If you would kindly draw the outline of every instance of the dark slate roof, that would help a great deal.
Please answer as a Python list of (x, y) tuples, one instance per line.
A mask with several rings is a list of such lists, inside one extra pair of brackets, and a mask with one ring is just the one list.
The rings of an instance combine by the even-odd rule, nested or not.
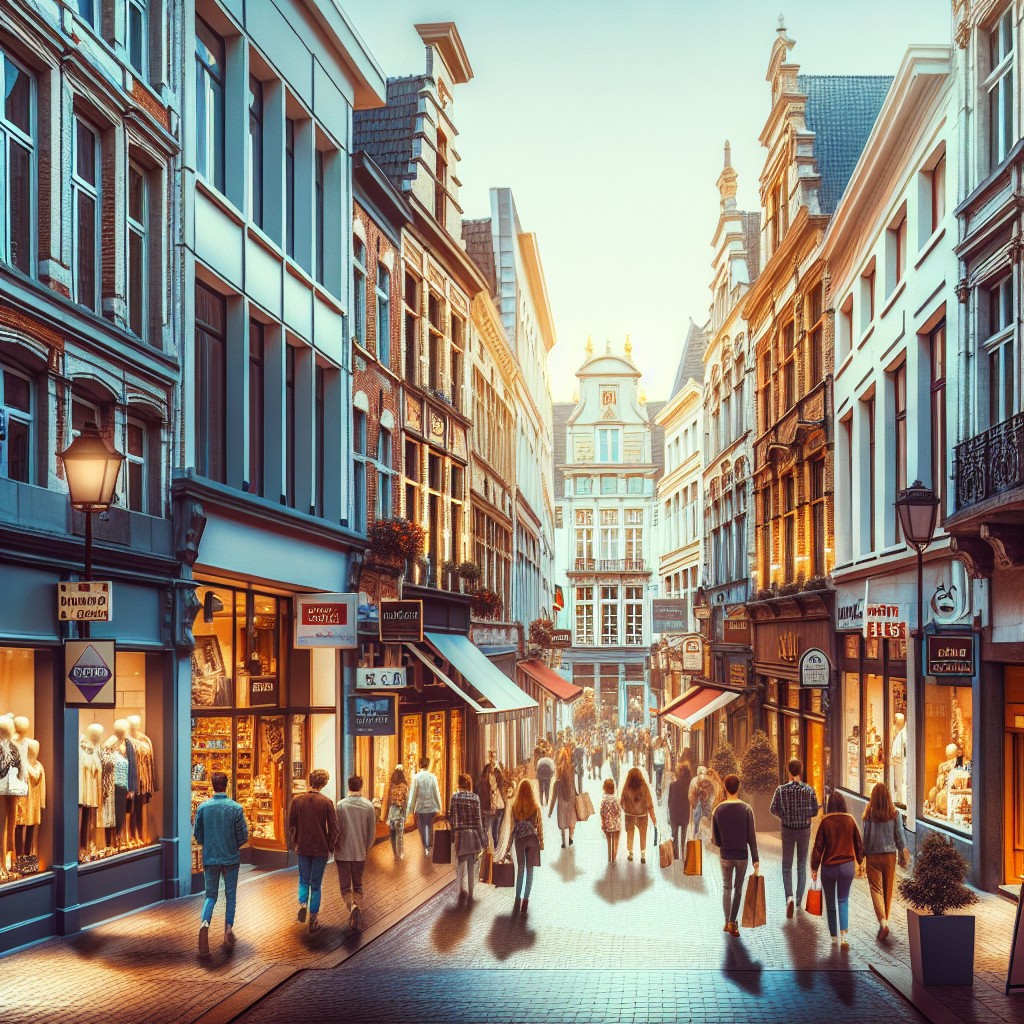
[(703, 328), (695, 324), (691, 319), (672, 389), (669, 396), (670, 400), (678, 394), (687, 381), (692, 378), (699, 384), (703, 382), (704, 373), (703, 358), (709, 340)]
[(646, 407), (650, 419), (652, 430), (652, 438), (651, 442), (652, 452), (652, 462), (655, 467), (654, 479), (656, 484), (664, 473), (665, 465), (665, 432), (663, 427), (655, 422), (656, 418), (667, 403), (663, 401), (649, 402)]
[(757, 279), (760, 269), (760, 212), (742, 212), (744, 242), (749, 280), (751, 284)]
[(492, 297), (497, 295), (497, 285), (492, 233), (492, 219), (462, 220), (462, 237), (465, 243), (467, 253), (479, 268), (488, 283)]
[(353, 111), (353, 149), (365, 151), (397, 187), (402, 188), (403, 182), (410, 174), (409, 166), (411, 162), (419, 93), (425, 82), (425, 77), (418, 75), (387, 80), (387, 104), (383, 107)]
[(552, 446), (554, 469), (554, 492), (556, 503), (564, 497), (563, 474), (560, 467), (566, 463), (566, 434), (568, 422), (577, 404), (572, 402), (554, 402), (552, 408), (552, 425), (553, 431)]
[(815, 133), (814, 152), (821, 177), (819, 200), (822, 213), (831, 214), (836, 208), (863, 150), (893, 79), (886, 76), (828, 76), (798, 75), (797, 80), (798, 88), (807, 95), (806, 110), (806, 127)]

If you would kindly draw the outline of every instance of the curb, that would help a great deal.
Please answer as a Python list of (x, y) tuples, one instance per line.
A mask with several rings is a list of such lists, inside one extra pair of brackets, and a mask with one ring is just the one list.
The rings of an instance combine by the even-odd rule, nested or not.
[(888, 966), (882, 967), (870, 962), (869, 969), (889, 988), (899, 996), (925, 1019), (933, 1024), (964, 1024), (963, 1020), (923, 986), (916, 984), (908, 968)]

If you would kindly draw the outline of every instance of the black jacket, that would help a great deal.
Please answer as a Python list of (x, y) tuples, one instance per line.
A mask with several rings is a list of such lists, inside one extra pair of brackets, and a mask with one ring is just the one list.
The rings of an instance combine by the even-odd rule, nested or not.
[(686, 825), (690, 819), (690, 807), (688, 793), (692, 778), (692, 772), (685, 767), (677, 778), (669, 785), (667, 798), (670, 823), (674, 825)]

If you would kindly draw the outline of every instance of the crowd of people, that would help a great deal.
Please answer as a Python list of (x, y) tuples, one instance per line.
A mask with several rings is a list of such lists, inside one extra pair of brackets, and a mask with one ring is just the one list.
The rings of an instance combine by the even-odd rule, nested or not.
[[(380, 811), (363, 794), (363, 778), (351, 775), (346, 796), (336, 804), (322, 793), (330, 778), (322, 768), (310, 772), (308, 790), (292, 799), (287, 831), (298, 860), (298, 921), (318, 932), (322, 884), (328, 861), (333, 855), (351, 931), (362, 930), (363, 876), (367, 855), (376, 841), (378, 815), (387, 824), (394, 860), (403, 860), (406, 821), (413, 814), (425, 857), (432, 855), (438, 818), (446, 819), (457, 868), (458, 898), (472, 901), (480, 863), (486, 853), (489, 864), (515, 859), (515, 914), (525, 914), (544, 845), (543, 816), (556, 819), (563, 849), (574, 845), (577, 823), (595, 812), (582, 785), (584, 776), (603, 782), (599, 818), (610, 864), (617, 861), (621, 832), (626, 832), (626, 860), (646, 863), (649, 824), (657, 830), (664, 783), (668, 782), (665, 806), (674, 858), (682, 858), (687, 841), (696, 840), (718, 849), (723, 885), (724, 932), (736, 937), (747, 870), (760, 871), (754, 810), (739, 797), (740, 779), (694, 763), (688, 749), (675, 758), (670, 741), (633, 727), (600, 733), (575, 734), (570, 729), (539, 740), (530, 764), (511, 772), (492, 749), (476, 780), (462, 773), (446, 809), (428, 758), (423, 757), (410, 781), (401, 763), (393, 770)], [(807, 891), (808, 860), (812, 887), (821, 888), (832, 941), (848, 949), (850, 892), (857, 865), (865, 864), (880, 940), (887, 938), (897, 861), (910, 860), (902, 820), (884, 783), (875, 784), (859, 826), (839, 792), (829, 793), (812, 847), (811, 826), (820, 811), (817, 791), (802, 781), (802, 764), (794, 758), (769, 807), (781, 826), (783, 887), (787, 919), (796, 916)], [(240, 851), (249, 838), (242, 806), (227, 797), (227, 775), (213, 773), (213, 797), (198, 808), (193, 833), (203, 852), (205, 894), (199, 936), (200, 955), (209, 955), (209, 930), (222, 879), (226, 904), (223, 946), (232, 948)]]

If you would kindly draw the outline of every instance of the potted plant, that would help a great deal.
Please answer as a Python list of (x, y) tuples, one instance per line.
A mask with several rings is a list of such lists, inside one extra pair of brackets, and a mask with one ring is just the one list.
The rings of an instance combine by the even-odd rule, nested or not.
[(455, 589), (454, 585), (454, 581), (458, 575), (459, 563), (453, 560), (445, 560), (442, 564), (442, 572), (446, 590), (452, 591)]
[(499, 619), (502, 609), (502, 604), (500, 596), (492, 590), (485, 588), (474, 591), (471, 601), (471, 610), (476, 617), (484, 619)]
[(380, 566), (401, 569), (408, 561), (414, 561), (422, 556), (425, 546), (426, 533), (420, 525), (402, 517), (375, 520), (367, 531), (370, 548), (370, 562)]
[(539, 618), (532, 621), (529, 626), (528, 637), (530, 647), (538, 649), (542, 651), (551, 649), (553, 638), (554, 623), (548, 618)]
[(476, 562), (466, 560), (459, 563), (456, 568), (456, 573), (462, 583), (463, 592), (465, 592), (466, 584), (473, 585), (477, 584), (482, 576), (482, 569)]
[(740, 763), (740, 773), (743, 795), (753, 809), (757, 829), (761, 831), (780, 831), (781, 821), (769, 812), (771, 798), (779, 784), (779, 775), (777, 753), (764, 730), (756, 730), (742, 756)]
[(708, 767), (715, 770), (723, 780), (727, 774), (740, 774), (740, 765), (734, 747), (727, 741), (717, 745), (709, 761)]
[(572, 704), (572, 712), (573, 728), (578, 732), (584, 732), (595, 727), (597, 719), (597, 712), (594, 688), (584, 686), (582, 695)]
[(946, 911), (966, 908), (978, 902), (978, 896), (963, 883), (970, 866), (950, 840), (933, 832), (925, 839), (918, 852), (913, 875), (898, 882), (898, 894), (911, 905), (907, 910), (913, 981), (923, 985), (973, 985), (975, 915), (946, 915)]

